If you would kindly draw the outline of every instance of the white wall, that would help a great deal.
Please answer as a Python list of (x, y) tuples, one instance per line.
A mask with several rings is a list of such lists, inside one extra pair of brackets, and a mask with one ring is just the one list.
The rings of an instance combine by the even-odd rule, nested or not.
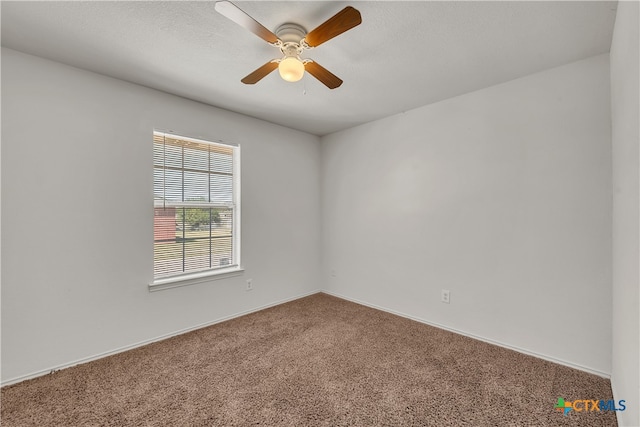
[(620, 1), (618, 7), (610, 55), (611, 73), (611, 96), (613, 179), (613, 330), (612, 387), (616, 400), (624, 399), (629, 403), (626, 411), (617, 413), (620, 426), (640, 426), (640, 390), (640, 375), (639, 371), (640, 357), (640, 316), (639, 312), (640, 284), (640, 231), (639, 142), (640, 138), (639, 77), (639, 2)]
[[(609, 63), (605, 54), (322, 137), (323, 278), (329, 292), (604, 374), (611, 372), (611, 173)], [(451, 305), (440, 303), (440, 289), (451, 290)]]
[[(311, 292), (319, 290), (319, 179), (320, 145), (317, 137), (106, 77), (9, 50), (2, 49), (2, 381), (11, 380)], [(152, 132), (155, 127), (194, 137), (221, 139), (242, 145), (242, 257), (246, 271), (243, 276), (151, 293), (147, 290), (153, 272)], [(254, 279), (254, 291), (245, 292), (244, 283), (247, 278)]]

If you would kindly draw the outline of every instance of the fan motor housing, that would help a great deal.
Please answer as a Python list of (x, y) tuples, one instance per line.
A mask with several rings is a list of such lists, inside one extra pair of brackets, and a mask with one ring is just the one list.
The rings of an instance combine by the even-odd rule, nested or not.
[(297, 24), (293, 23), (286, 23), (281, 25), (276, 29), (275, 33), (278, 38), (284, 43), (294, 43), (299, 44), (300, 41), (306, 36), (307, 32), (303, 27)]

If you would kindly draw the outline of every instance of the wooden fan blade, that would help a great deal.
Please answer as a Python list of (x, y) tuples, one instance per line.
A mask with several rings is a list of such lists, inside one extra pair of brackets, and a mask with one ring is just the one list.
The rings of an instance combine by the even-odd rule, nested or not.
[(316, 47), (325, 42), (333, 38), (358, 25), (362, 22), (360, 12), (351, 6), (348, 6), (341, 11), (310, 32), (305, 36), (305, 40), (308, 45), (312, 47)]
[(276, 62), (270, 61), (257, 69), (242, 79), (241, 82), (245, 84), (255, 84), (278, 67), (278, 63)]
[(245, 28), (269, 43), (275, 43), (279, 40), (276, 35), (254, 19), (229, 1), (219, 1), (215, 3), (215, 10), (227, 18)]
[(317, 63), (312, 61), (309, 62), (305, 63), (305, 70), (329, 88), (334, 89), (340, 86), (344, 82), (339, 78)]

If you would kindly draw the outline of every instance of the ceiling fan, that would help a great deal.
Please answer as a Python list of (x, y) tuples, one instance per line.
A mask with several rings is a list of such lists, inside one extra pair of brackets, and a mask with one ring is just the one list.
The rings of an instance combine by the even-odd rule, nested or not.
[(362, 22), (360, 12), (353, 7), (348, 6), (308, 33), (299, 25), (292, 23), (286, 23), (277, 28), (275, 33), (269, 30), (229, 1), (218, 1), (215, 5), (215, 10), (232, 21), (247, 29), (273, 46), (279, 48), (283, 56), (272, 60), (263, 65), (242, 79), (242, 83), (249, 84), (255, 84), (278, 67), (281, 78), (287, 81), (294, 82), (300, 80), (306, 71), (329, 88), (334, 89), (340, 86), (343, 81), (313, 60), (299, 58), (302, 52), (316, 47), (358, 25)]

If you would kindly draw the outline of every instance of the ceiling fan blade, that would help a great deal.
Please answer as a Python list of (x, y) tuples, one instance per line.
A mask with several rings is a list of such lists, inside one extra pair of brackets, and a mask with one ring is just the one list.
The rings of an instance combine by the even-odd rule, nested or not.
[(269, 43), (275, 43), (279, 41), (278, 37), (272, 32), (236, 6), (232, 3), (228, 1), (219, 1), (215, 3), (215, 10), (227, 18), (245, 28)]
[(278, 62), (270, 61), (257, 69), (242, 79), (241, 82), (245, 84), (255, 84), (278, 67)]
[(329, 88), (334, 89), (340, 86), (344, 82), (339, 78), (317, 63), (317, 62), (310, 61), (305, 63), (305, 70)]
[(342, 10), (306, 35), (305, 38), (306, 43), (311, 47), (316, 47), (325, 42), (333, 38), (358, 25), (362, 22), (360, 12), (351, 6), (348, 6)]

